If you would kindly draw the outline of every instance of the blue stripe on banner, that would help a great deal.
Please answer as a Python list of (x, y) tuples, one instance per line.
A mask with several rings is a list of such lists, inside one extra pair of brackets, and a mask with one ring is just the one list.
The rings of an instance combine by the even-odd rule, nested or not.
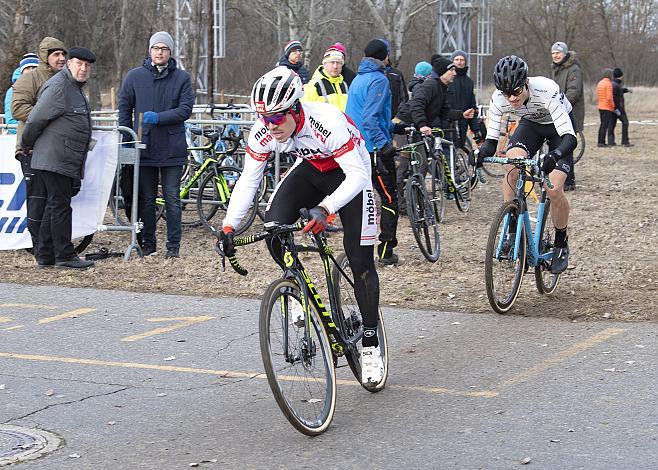
[(20, 219), (19, 217), (14, 217), (8, 226), (6, 232), (9, 233), (13, 232), (13, 230), (16, 225)]

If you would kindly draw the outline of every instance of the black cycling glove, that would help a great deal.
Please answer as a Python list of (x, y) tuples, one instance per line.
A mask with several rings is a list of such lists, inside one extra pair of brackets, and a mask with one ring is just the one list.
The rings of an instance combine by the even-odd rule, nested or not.
[(542, 170), (546, 176), (549, 174), (556, 168), (557, 162), (562, 156), (561, 150), (557, 149), (552, 151), (545, 155), (542, 165)]
[(223, 231), (219, 232), (219, 237), (218, 242), (221, 246), (223, 253), (228, 257), (234, 256), (236, 252), (234, 242), (234, 233), (233, 229), (229, 227), (224, 227)]
[(496, 152), (498, 141), (496, 140), (487, 138), (484, 142), (479, 148), (479, 153), (478, 153), (476, 165), (478, 168), (482, 166), (484, 161), (484, 158), (493, 156)]

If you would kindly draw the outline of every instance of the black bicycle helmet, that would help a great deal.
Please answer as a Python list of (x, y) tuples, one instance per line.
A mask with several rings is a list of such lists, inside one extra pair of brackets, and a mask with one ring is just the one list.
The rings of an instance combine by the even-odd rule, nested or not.
[(514, 55), (501, 58), (496, 65), (494, 71), (494, 82), (497, 89), (506, 94), (509, 95), (517, 88), (525, 84), (527, 77), (527, 64), (520, 58)]

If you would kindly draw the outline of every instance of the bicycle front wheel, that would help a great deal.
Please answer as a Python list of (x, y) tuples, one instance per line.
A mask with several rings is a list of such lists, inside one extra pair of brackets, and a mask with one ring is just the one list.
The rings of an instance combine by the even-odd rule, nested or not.
[(357, 381), (367, 390), (374, 393), (384, 389), (388, 375), (388, 348), (383, 316), (380, 309), (379, 313), (379, 322), (377, 332), (381, 356), (384, 364), (384, 373), (381, 381), (375, 385), (363, 384), (361, 380), (361, 365), (360, 361), (362, 345), (361, 340), (363, 333), (363, 325), (362, 316), (356, 300), (354, 290), (350, 282), (353, 278), (348, 259), (345, 253), (341, 253), (336, 259), (336, 263), (343, 270), (344, 276), (338, 268), (334, 267), (332, 275), (338, 305), (336, 306), (342, 317), (342, 321), (337, 321), (348, 344), (348, 349), (345, 353), (346, 359)]
[[(204, 226), (211, 232), (213, 227), (211, 220), (219, 213), (218, 219), (222, 219), (226, 214), (232, 192), (235, 185), (242, 172), (237, 167), (223, 166), (216, 168), (216, 171), (209, 171), (200, 184), (197, 200), (197, 211), (200, 219)], [(256, 215), (258, 207), (258, 193), (256, 193), (252, 202), (247, 212), (235, 229), (235, 234), (238, 235), (247, 230), (251, 225)], [(217, 221), (221, 224), (221, 220)]]
[[(540, 294), (550, 294), (554, 292), (558, 286), (560, 275), (551, 273), (551, 258), (547, 259), (540, 259), (535, 267), (535, 276), (537, 289)], [(539, 250), (540, 256), (554, 251), (554, 233), (548, 223), (548, 219), (550, 208), (550, 199), (546, 199), (545, 208), (539, 229), (541, 234), (539, 244)]]
[(471, 196), (471, 176), (469, 172), (468, 157), (462, 149), (457, 149), (455, 156), (454, 174), (455, 192), (455, 201), (459, 210), (462, 212), (467, 212), (470, 206)]
[(310, 313), (304, 317), (299, 288), (295, 282), (287, 279), (280, 279), (270, 284), (263, 298), (260, 309), (259, 331), (261, 354), (269, 384), (278, 405), (289, 422), (301, 433), (311, 436), (321, 434), (329, 427), (335, 410), (336, 396), (336, 381), (333, 357), (328, 338), (319, 314), (313, 304), (309, 303)]
[(526, 234), (524, 229), (521, 230), (518, 256), (514, 259), (515, 236), (511, 235), (515, 233), (515, 228), (511, 227), (511, 220), (518, 220), (518, 204), (515, 200), (503, 204), (494, 223), (491, 228), (488, 238), (485, 261), (485, 275), (486, 291), (489, 302), (494, 311), (501, 314), (508, 312), (512, 307), (519, 293), (523, 278), (526, 256)]
[(445, 196), (444, 194), (445, 178), (442, 158), (440, 158), (429, 164), (429, 171), (431, 179), (431, 183), (428, 188), (430, 200), (433, 206), (437, 222), (441, 222), (444, 221), (445, 215)]
[(405, 191), (409, 221), (415, 238), (419, 248), (428, 261), (435, 262), (438, 260), (440, 253), (440, 242), (438, 226), (438, 222), (436, 218), (434, 207), (427, 195), (421, 177), (415, 175), (409, 178)]

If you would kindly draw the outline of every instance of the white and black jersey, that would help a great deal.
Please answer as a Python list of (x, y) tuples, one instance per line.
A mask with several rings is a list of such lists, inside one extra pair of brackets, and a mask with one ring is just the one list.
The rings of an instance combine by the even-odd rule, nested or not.
[(500, 129), (503, 115), (508, 112), (521, 119), (544, 125), (553, 124), (559, 136), (567, 134), (576, 135), (569, 115), (572, 109), (571, 105), (559, 88), (556, 82), (547, 77), (528, 77), (529, 98), (520, 108), (513, 108), (501, 91), (497, 90), (493, 93), (490, 103), (488, 117), (487, 138), (498, 140), (500, 136)]

